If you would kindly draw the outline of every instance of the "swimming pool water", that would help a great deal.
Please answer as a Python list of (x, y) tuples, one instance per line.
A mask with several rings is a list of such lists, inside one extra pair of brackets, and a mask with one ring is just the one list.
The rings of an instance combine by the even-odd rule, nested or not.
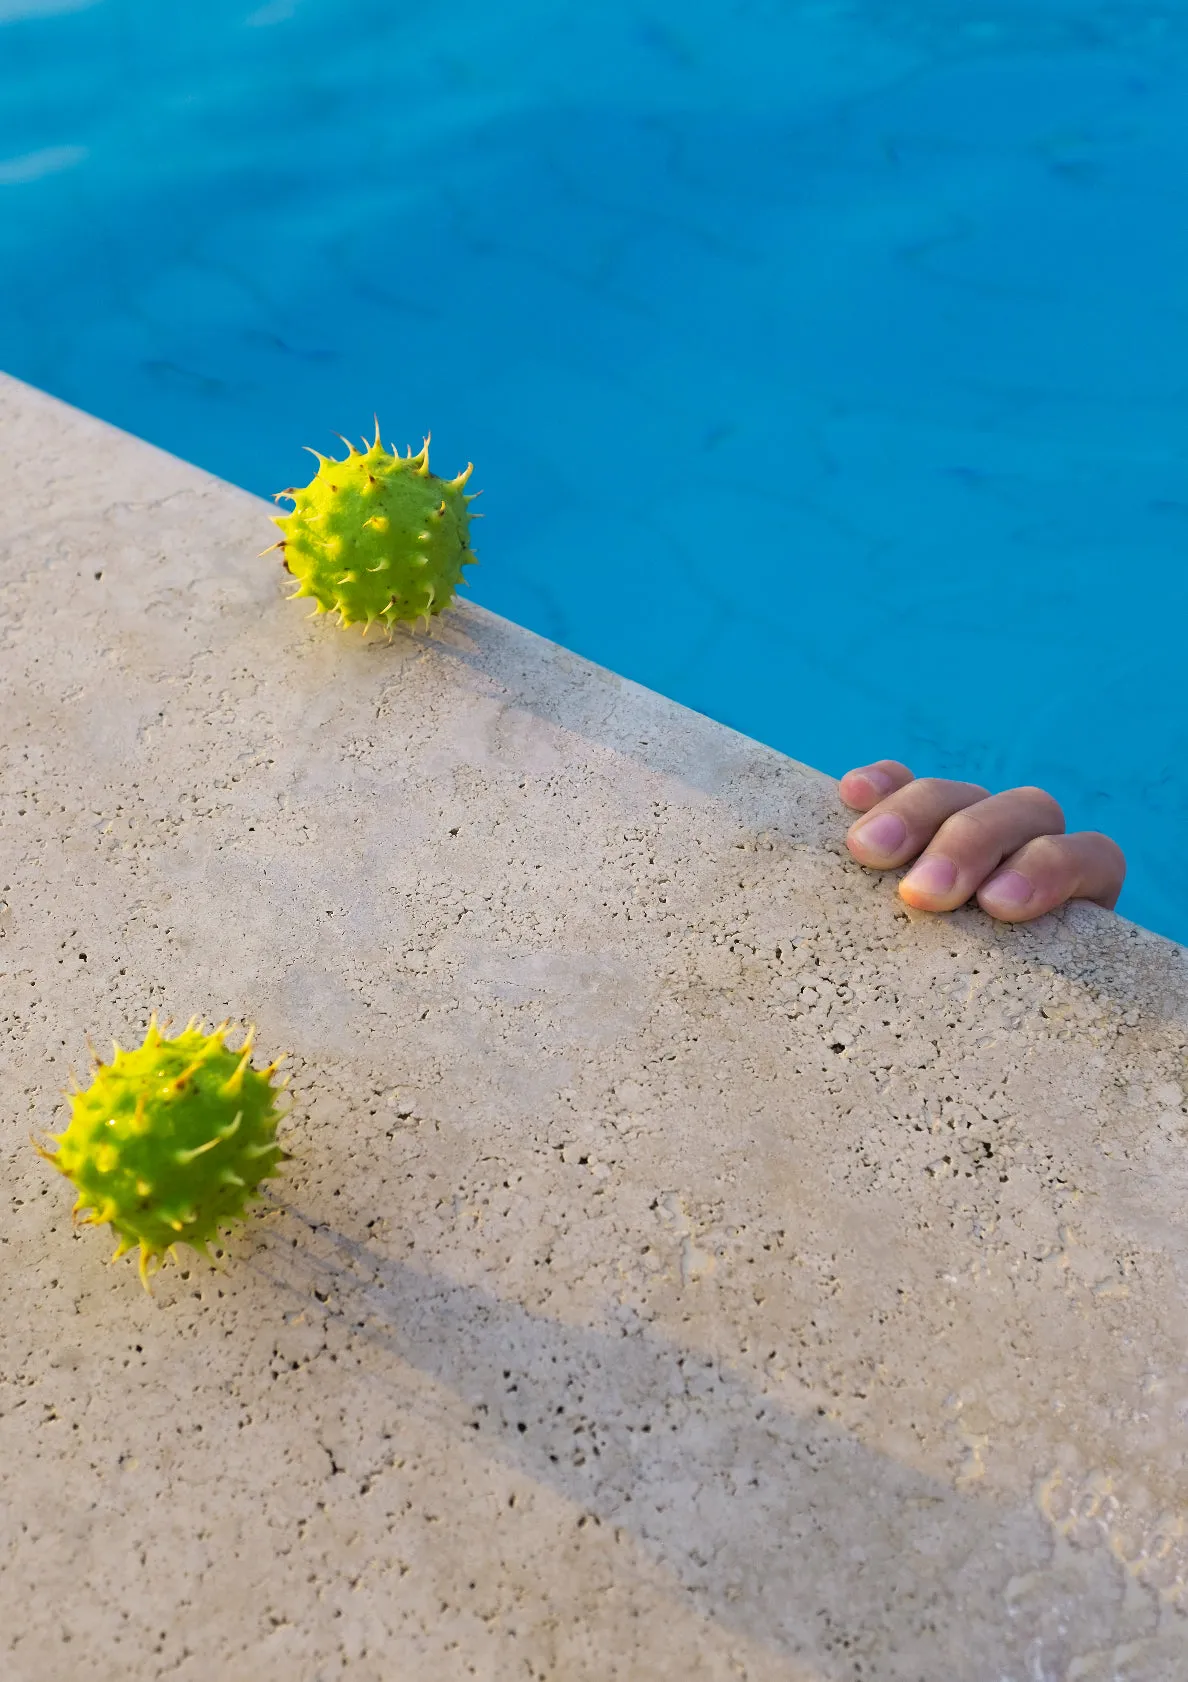
[(364, 430), (378, 408), (387, 438), (405, 444), (432, 428), (435, 467), (452, 472), (473, 456), (486, 514), (471, 591), (492, 609), (832, 773), (885, 754), (929, 772), (1051, 787), (1074, 826), (1108, 829), (1131, 860), (1123, 913), (1188, 942), (1188, 717), (1182, 677), (1188, 620), (1188, 11), (1181, 5), (1072, 0), (631, 0), (462, 0), (397, 8), (388, 0), (208, 0), (193, 9), (142, 0), (0, 0), (0, 367), (262, 494), (303, 474), (301, 446)]

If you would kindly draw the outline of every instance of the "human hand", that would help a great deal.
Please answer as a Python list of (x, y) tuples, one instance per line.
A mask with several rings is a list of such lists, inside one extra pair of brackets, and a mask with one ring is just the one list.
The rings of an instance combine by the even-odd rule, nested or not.
[(979, 905), (993, 917), (1013, 923), (1034, 919), (1076, 897), (1113, 909), (1127, 869), (1121, 849), (1106, 835), (1090, 832), (1066, 834), (1063, 812), (1054, 798), (1039, 788), (1021, 787), (995, 795), (975, 784), (931, 778), (916, 779), (906, 766), (888, 759), (848, 772), (840, 781), (841, 800), (865, 815), (849, 827), (845, 843), (860, 864), (885, 871), (916, 861), (899, 886), (900, 895), (911, 907), (932, 911), (951, 911), (976, 894)]

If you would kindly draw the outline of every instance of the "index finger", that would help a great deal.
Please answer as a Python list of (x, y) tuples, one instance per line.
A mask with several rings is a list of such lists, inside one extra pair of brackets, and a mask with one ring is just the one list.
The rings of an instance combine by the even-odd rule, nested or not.
[(840, 799), (852, 809), (865, 812), (880, 801), (914, 780), (914, 774), (902, 763), (891, 760), (884, 760), (846, 772), (839, 784)]

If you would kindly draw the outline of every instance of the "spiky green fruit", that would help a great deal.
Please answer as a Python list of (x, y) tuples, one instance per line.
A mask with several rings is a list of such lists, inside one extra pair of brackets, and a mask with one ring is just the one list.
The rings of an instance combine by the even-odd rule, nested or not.
[(275, 517), (284, 565), (299, 583), (295, 595), (313, 597), (316, 612), (337, 610), (343, 625), (381, 621), (387, 626), (437, 615), (449, 605), (463, 578), (463, 568), (475, 561), (469, 547), (469, 497), (463, 491), (473, 469), (471, 464), (451, 482), (430, 473), (428, 437), (418, 455), (391, 453), (381, 445), (377, 420), (375, 442), (359, 451), (344, 438), (349, 454), (343, 461), (312, 451), (320, 465), (310, 484), (278, 493), (275, 500), (293, 501), (293, 512)]
[(180, 1241), (210, 1260), (207, 1244), (217, 1240), (220, 1229), (240, 1219), (261, 1182), (273, 1174), (287, 1154), (276, 1142), (277, 1090), (270, 1082), (281, 1058), (261, 1072), (251, 1068), (252, 1031), (237, 1052), (225, 1046), (226, 1022), (207, 1035), (195, 1018), (175, 1037), (164, 1036), (153, 1018), (141, 1046), (128, 1052), (115, 1044), (110, 1064), (98, 1062), (90, 1086), (71, 1095), (72, 1116), (64, 1132), (50, 1136), (56, 1150), (37, 1149), (79, 1190), (73, 1213), (90, 1224), (110, 1223), (120, 1241), (112, 1261), (140, 1245), (140, 1276), (147, 1289), (150, 1274)]

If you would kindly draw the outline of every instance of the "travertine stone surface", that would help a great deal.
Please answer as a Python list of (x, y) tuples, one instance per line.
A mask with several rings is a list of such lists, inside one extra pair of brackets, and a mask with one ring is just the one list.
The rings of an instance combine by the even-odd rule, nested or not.
[[(1166, 1682), (1188, 1674), (1188, 1396), (1184, 1153), (1188, 975), (1183, 951), (1090, 907), (1014, 932), (973, 914), (909, 919), (892, 887), (847, 862), (833, 783), (470, 607), (421, 638), (363, 641), (286, 604), (262, 504), (15, 383), (1, 383), (0, 636), (3, 730), (0, 968), (5, 1216), (0, 1236), (0, 1672), (7, 1682), (301, 1682), (532, 1678), (572, 1682)], [(262, 1050), (294, 1048), (290, 1172), (230, 1247), (226, 1271), (168, 1268), (146, 1298), (128, 1261), (108, 1270), (106, 1233), (70, 1231), (70, 1189), (33, 1154), (28, 1135), (62, 1117), (57, 1093), (93, 1038), (135, 1038), (152, 1011), (256, 1020)]]

